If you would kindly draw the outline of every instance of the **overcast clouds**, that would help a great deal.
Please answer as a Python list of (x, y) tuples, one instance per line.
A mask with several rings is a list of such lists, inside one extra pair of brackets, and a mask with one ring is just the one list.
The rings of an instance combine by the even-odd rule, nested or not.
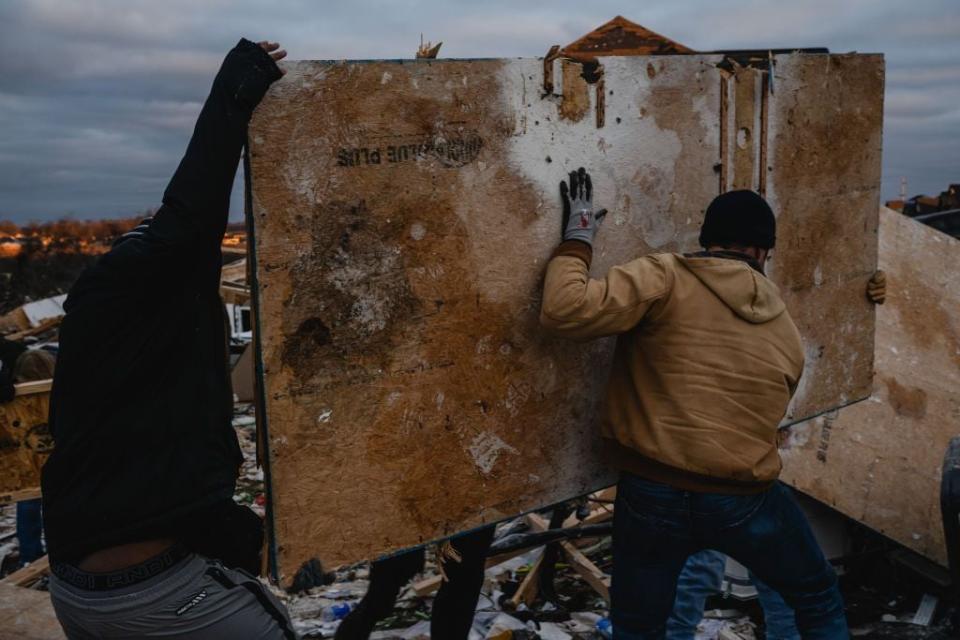
[[(566, 44), (619, 13), (695, 49), (825, 46), (834, 52), (883, 52), (887, 63), (883, 199), (897, 196), (900, 176), (908, 177), (910, 194), (939, 192), (950, 182), (960, 182), (960, 2), (953, 0), (737, 1), (680, 0), (633, 2), (552, 0), (548, 2), (417, 0), (327, 2), (323, 1), (131, 0), (4, 0), (0, 5), (0, 218), (21, 222), (73, 215), (78, 218), (127, 216), (156, 205), (188, 139), (193, 122), (222, 56), (239, 37), (280, 40), (293, 59), (410, 58), (422, 31), (428, 40), (444, 40), (443, 57), (542, 56), (551, 44)], [(242, 204), (235, 196), (232, 210), (240, 212)]]

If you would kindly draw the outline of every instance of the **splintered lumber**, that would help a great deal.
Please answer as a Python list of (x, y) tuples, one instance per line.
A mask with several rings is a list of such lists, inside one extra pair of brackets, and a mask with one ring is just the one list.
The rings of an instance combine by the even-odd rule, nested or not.
[(287, 585), (300, 566), (314, 557), (331, 567), (422, 544), (609, 486), (616, 478), (601, 458), (597, 422), (614, 340), (577, 344), (545, 335), (537, 323), (544, 267), (561, 236), (558, 181), (581, 165), (592, 171), (596, 203), (611, 210), (597, 237), (592, 275), (646, 253), (695, 251), (703, 210), (718, 193), (738, 186), (762, 190), (779, 216), (778, 246), (769, 269), (804, 337), (808, 369), (785, 422), (799, 421), (868, 396), (871, 387), (874, 311), (862, 293), (876, 266), (884, 60), (878, 55), (774, 54), (776, 91), (765, 82), (767, 68), (725, 66), (723, 54), (600, 58), (590, 73), (576, 61), (557, 60), (550, 91), (544, 92), (543, 60), (293, 62), (284, 78), (273, 85), (251, 122), (248, 198), (251, 218), (252, 272), (263, 418), (258, 425), (268, 451), (273, 571)]
[(560, 545), (567, 558), (572, 568), (596, 591), (609, 603), (610, 601), (610, 577), (585, 556), (577, 547), (568, 541), (562, 541)]
[(48, 426), (49, 398), (52, 380), (42, 380), (15, 385), (15, 397), (10, 403), (0, 404), (0, 500), (14, 501), (26, 498), (33, 493), (39, 494), (40, 470), (53, 447), (53, 443)]
[[(421, 597), (429, 594), (435, 591), (441, 586), (443, 579), (441, 575), (435, 575), (416, 582), (412, 585), (414, 592)], [(530, 550), (525, 548), (496, 555), (487, 559), (485, 563), (485, 568), (495, 567), (512, 559), (528, 552)]]
[(872, 398), (862, 403), (792, 426), (782, 434), (781, 453), (784, 463), (783, 479), (796, 488), (945, 567), (947, 560), (940, 509), (941, 467), (949, 441), (960, 432), (960, 279), (956, 276), (960, 258), (960, 241), (889, 209), (882, 208), (880, 220), (880, 265), (887, 275), (887, 301), (877, 310), (876, 374)]
[(22, 588), (0, 582), (0, 640), (63, 640), (65, 635), (56, 617), (48, 592)]
[(25, 382), (14, 385), (15, 393), (16, 397), (45, 393), (51, 391), (53, 382), (51, 378), (46, 380), (38, 380), (29, 382)]
[(540, 570), (543, 564), (544, 558), (544, 550), (539, 550), (537, 558), (531, 566), (528, 572), (509, 601), (513, 608), (515, 609), (521, 605), (531, 606), (537, 597), (538, 591)]
[(45, 575), (49, 574), (50, 569), (48, 556), (44, 556), (16, 571), (6, 576), (0, 583), (20, 587), (26, 587), (32, 584)]
[(62, 321), (63, 317), (62, 315), (47, 318), (41, 321), (38, 326), (21, 331), (5, 336), (6, 339), (13, 341), (20, 341), (27, 337), (38, 335), (43, 333), (51, 329), (58, 327)]
[[(571, 566), (584, 580), (608, 602), (610, 601), (610, 578), (590, 560), (570, 541), (565, 540), (558, 543)], [(546, 531), (549, 523), (540, 515), (532, 513), (525, 516), (526, 520), (535, 531)]]

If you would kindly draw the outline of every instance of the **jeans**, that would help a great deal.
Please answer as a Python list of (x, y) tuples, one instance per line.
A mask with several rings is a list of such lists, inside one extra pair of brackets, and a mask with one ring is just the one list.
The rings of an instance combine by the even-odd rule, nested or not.
[[(702, 621), (706, 598), (721, 591), (727, 557), (718, 551), (704, 550), (689, 557), (679, 577), (675, 602), (667, 623), (666, 640), (694, 640), (697, 626)], [(767, 640), (800, 640), (794, 612), (778, 593), (751, 575), (751, 579), (757, 590), (758, 599), (764, 613), (764, 620)]]
[(42, 531), (41, 499), (35, 499), (18, 502), (16, 510), (17, 515), (16, 526), (16, 533), (18, 540), (20, 561), (21, 565), (32, 562), (43, 556)]
[(688, 557), (704, 549), (715, 549), (736, 559), (757, 577), (779, 593), (796, 612), (797, 627), (805, 640), (839, 640), (848, 638), (847, 623), (835, 573), (823, 555), (803, 514), (787, 490), (779, 482), (760, 494), (734, 495), (689, 492), (624, 473), (619, 481), (614, 518), (614, 556), (611, 615), (615, 640), (665, 639), (667, 621), (675, 601), (679, 575)]
[(703, 618), (706, 599), (710, 596), (719, 593), (722, 586), (727, 556), (712, 550), (704, 550), (689, 557), (686, 562), (678, 578), (675, 601), (667, 623), (666, 640), (694, 640), (697, 626)]

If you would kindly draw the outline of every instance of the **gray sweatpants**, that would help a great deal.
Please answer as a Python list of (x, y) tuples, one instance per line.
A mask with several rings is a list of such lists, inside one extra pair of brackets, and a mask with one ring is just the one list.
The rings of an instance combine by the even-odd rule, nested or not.
[(70, 640), (164, 638), (191, 640), (248, 639), (293, 640), (297, 638), (284, 606), (260, 581), (244, 572), (223, 567), (220, 562), (196, 555), (189, 555), (163, 573), (131, 586), (103, 591), (87, 591), (50, 575), (51, 599), (58, 619)]

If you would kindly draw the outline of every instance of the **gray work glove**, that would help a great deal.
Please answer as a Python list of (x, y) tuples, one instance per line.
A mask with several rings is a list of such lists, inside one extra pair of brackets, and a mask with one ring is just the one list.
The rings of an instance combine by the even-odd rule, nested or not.
[(577, 171), (569, 173), (569, 185), (563, 180), (560, 184), (560, 189), (563, 206), (563, 219), (562, 240), (578, 240), (591, 246), (599, 225), (608, 211), (604, 209), (594, 212), (592, 202), (592, 183), (589, 175), (582, 166)]

